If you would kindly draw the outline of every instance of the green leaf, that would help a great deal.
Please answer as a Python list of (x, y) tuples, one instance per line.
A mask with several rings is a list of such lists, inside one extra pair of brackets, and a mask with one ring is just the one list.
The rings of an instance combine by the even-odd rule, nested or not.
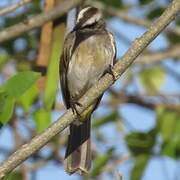
[(3, 100), (3, 106), (0, 106), (0, 121), (2, 124), (6, 124), (12, 116), (13, 114), (13, 113), (15, 102), (14, 98), (11, 97), (6, 95), (5, 93), (5, 95), (0, 97), (0, 100), (4, 99)]
[(128, 147), (132, 154), (136, 156), (142, 154), (150, 154), (155, 143), (156, 131), (157, 130), (153, 129), (152, 130), (146, 133), (140, 132), (133, 132), (125, 137), (126, 143)]
[(111, 149), (108, 149), (106, 153), (102, 155), (97, 156), (97, 157), (94, 161), (94, 166), (91, 172), (90, 177), (94, 178), (98, 176), (102, 171), (105, 166), (112, 157), (113, 156), (114, 148), (109, 148)]
[(113, 111), (111, 114), (107, 115), (93, 121), (92, 126), (94, 128), (98, 128), (103, 125), (107, 123), (112, 122), (119, 120), (119, 115), (118, 111)]
[(176, 160), (180, 157), (180, 135), (179, 137), (180, 129), (180, 115), (178, 120), (177, 118), (177, 121), (175, 129), (174, 128), (174, 133), (169, 141), (163, 143), (161, 149), (161, 154), (168, 156)]
[(159, 89), (160, 91), (161, 86), (164, 84), (165, 80), (165, 72), (163, 68), (159, 67), (152, 67), (154, 68), (143, 69), (145, 70), (141, 71), (140, 76), (140, 80), (143, 85), (144, 89), (148, 92), (147, 93), (151, 94), (156, 93)]
[(103, 3), (107, 6), (111, 6), (117, 8), (122, 8), (123, 7), (123, 3), (122, 0), (110, 0), (112, 1), (108, 0), (98, 0), (101, 1)]
[(2, 113), (2, 109), (5, 103), (7, 95), (5, 91), (1, 88), (1, 85), (0, 88), (0, 113)]
[(156, 7), (156, 8), (152, 10), (148, 13), (147, 18), (152, 19), (154, 19), (158, 17), (164, 12), (165, 8), (163, 7)]
[(3, 86), (4, 89), (6, 93), (10, 96), (14, 98), (18, 98), (26, 92), (24, 91), (26, 91), (36, 82), (40, 75), (41, 74), (34, 72), (30, 71), (26, 71), (24, 72), (20, 72), (15, 75), (9, 79), (7, 81)]
[(163, 141), (161, 148), (161, 154), (168, 156), (172, 158), (177, 159), (180, 155), (180, 135), (179, 137), (180, 129), (180, 114), (178, 110), (170, 110), (163, 107), (159, 107), (157, 110), (157, 116), (158, 128)]
[(149, 155), (145, 154), (142, 154), (138, 156), (135, 158), (135, 163), (133, 168), (131, 172), (131, 175), (130, 179), (133, 180), (138, 180), (142, 179), (142, 176), (147, 164), (149, 159)]
[(174, 159), (177, 159), (179, 157), (180, 153), (179, 148), (177, 148), (177, 146), (178, 140), (177, 143), (174, 139), (172, 140), (171, 141), (167, 143), (163, 143), (161, 147), (161, 154), (164, 155), (165, 155)]
[(0, 68), (1, 68), (3, 64), (7, 61), (9, 56), (5, 53), (1, 53), (0, 56)]
[(39, 76), (39, 73), (37, 73), (28, 71), (26, 72), (21, 72), (8, 79), (6, 83), (0, 87), (0, 106), (0, 122), (3, 124), (7, 123), (10, 119), (12, 117), (15, 103), (15, 100), (25, 93), (31, 86), (35, 83)]
[(55, 100), (57, 92), (59, 79), (59, 64), (60, 56), (62, 49), (62, 44), (64, 36), (64, 25), (60, 25), (62, 26), (57, 26), (54, 30), (53, 35), (53, 39), (52, 52), (51, 54), (49, 66), (48, 65), (47, 78), (45, 88), (44, 102), (45, 106), (46, 109), (49, 110), (51, 109)]
[(168, 32), (167, 31), (166, 36), (170, 43), (174, 45), (175, 44), (179, 44), (180, 42), (180, 36), (175, 34), (171, 32)]
[(139, 0), (139, 2), (141, 5), (145, 5), (152, 2), (154, 0)]
[(162, 107), (159, 107), (157, 110), (157, 119), (159, 130), (160, 133), (162, 137), (164, 142), (168, 142), (168, 141), (172, 140), (172, 138), (175, 132), (175, 130), (177, 127), (178, 117), (178, 113), (176, 111), (168, 110)]
[(26, 113), (27, 111), (28, 113), (30, 106), (31, 108), (32, 103), (34, 102), (38, 95), (38, 89), (36, 84), (35, 84), (30, 88), (19, 98), (19, 102), (20, 102), (22, 106)]
[(6, 176), (5, 177), (3, 180), (23, 180), (23, 176), (21, 172), (16, 171), (14, 172), (13, 172), (9, 174)]
[(34, 113), (33, 118), (34, 116), (34, 121), (36, 125), (37, 132), (39, 133), (41, 132), (49, 126), (51, 121), (51, 112), (43, 109), (39, 109), (41, 110), (38, 110)]

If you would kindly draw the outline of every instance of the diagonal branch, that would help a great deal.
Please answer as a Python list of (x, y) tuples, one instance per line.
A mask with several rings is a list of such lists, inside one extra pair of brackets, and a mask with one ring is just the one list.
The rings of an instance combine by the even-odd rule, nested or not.
[(3, 16), (14, 11), (19, 8), (32, 1), (33, 0), (20, 0), (20, 1), (5, 8), (0, 9), (0, 16)]
[[(76, 117), (73, 113), (71, 109), (68, 109), (61, 117), (42, 133), (34, 137), (30, 142), (26, 144), (21, 147), (15, 152), (6, 160), (1, 164), (0, 169), (0, 178), (2, 178), (11, 171), (24, 161), (35, 152), (48, 143), (48, 141), (71, 124)], [(139, 54), (150, 44), (167, 25), (173, 20), (174, 20), (180, 9), (180, 0), (173, 0), (173, 1), (155, 23), (153, 23), (145, 33), (141, 37), (136, 39), (132, 45), (119, 62), (115, 64), (113, 71), (117, 73), (118, 77), (122, 75), (126, 70), (134, 61)], [(83, 106), (78, 108), (78, 112), (82, 113), (85, 109), (93, 103), (95, 99), (101, 95), (109, 86), (113, 84), (113, 79), (110, 74), (106, 74), (91, 88), (88, 91), (79, 101)]]
[(80, 0), (65, 0), (56, 7), (51, 10), (47, 12), (42, 13), (38, 15), (13, 26), (7, 28), (1, 31), (0, 32), (0, 43), (18, 36), (23, 33), (35, 28), (39, 27), (45, 23), (49, 21), (51, 21), (61, 16), (67, 12), (70, 9), (74, 7), (79, 3), (82, 1)]

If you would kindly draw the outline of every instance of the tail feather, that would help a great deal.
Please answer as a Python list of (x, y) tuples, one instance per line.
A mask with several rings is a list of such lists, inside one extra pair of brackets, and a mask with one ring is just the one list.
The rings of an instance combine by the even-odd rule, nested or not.
[(80, 171), (80, 173), (87, 173), (90, 168), (91, 164), (91, 160), (90, 135), (90, 118), (86, 120), (86, 121), (79, 125), (74, 124), (70, 125), (70, 134), (68, 140), (68, 144), (65, 156), (65, 162), (64, 160), (65, 166), (65, 170), (70, 174), (71, 174), (77, 171)]

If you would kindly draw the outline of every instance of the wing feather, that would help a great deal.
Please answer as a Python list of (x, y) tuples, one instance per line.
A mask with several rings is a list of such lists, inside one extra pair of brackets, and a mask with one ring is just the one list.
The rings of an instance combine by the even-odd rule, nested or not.
[(63, 52), (62, 52), (59, 65), (60, 66), (59, 69), (60, 79), (61, 89), (63, 97), (63, 100), (67, 108), (70, 108), (70, 93), (68, 87), (67, 79), (67, 75), (69, 63), (71, 59), (72, 53), (71, 54), (72, 50), (72, 49), (74, 45), (75, 37), (74, 33), (69, 33), (66, 38), (64, 42)]

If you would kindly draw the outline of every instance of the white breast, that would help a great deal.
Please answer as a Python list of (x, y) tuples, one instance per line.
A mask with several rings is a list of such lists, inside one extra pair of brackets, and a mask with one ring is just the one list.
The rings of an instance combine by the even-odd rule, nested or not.
[(114, 54), (114, 50), (113, 47), (109, 47), (111, 41), (110, 37), (107, 43), (107, 35), (106, 33), (106, 38), (102, 35), (92, 36), (81, 43), (75, 51), (69, 63), (68, 74), (67, 72), (68, 82), (68, 86), (70, 93), (72, 97), (78, 97), (93, 85), (103, 74), (109, 65), (113, 63)]

